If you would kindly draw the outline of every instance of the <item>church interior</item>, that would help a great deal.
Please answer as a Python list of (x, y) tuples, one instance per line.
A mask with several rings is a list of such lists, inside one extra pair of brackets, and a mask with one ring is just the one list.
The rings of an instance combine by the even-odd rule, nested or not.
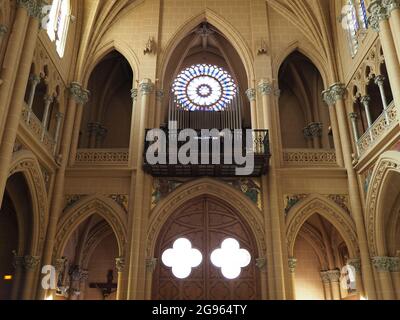
[[(400, 300), (400, 0), (0, 0), (0, 300)], [(254, 162), (250, 173), (238, 174), (241, 163), (236, 154), (251, 156)], [(185, 149), (187, 131), (203, 150)], [(160, 162), (153, 162), (148, 153), (156, 147)], [(218, 135), (203, 136), (204, 131)]]

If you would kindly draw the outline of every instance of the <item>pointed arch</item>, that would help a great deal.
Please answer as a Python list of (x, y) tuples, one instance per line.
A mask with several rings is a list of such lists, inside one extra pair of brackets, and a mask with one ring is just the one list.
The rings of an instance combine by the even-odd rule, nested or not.
[(46, 186), (40, 165), (35, 155), (30, 151), (26, 150), (22, 150), (14, 153), (9, 172), (9, 177), (17, 173), (22, 173), (25, 178), (30, 193), (32, 204), (32, 212), (33, 216), (32, 223), (32, 233), (30, 238), (27, 243), (30, 243), (29, 251), (33, 254), (39, 255), (45, 239), (47, 222), (48, 222), (48, 199)]
[(366, 217), (365, 217), (367, 228), (367, 233), (371, 256), (385, 256), (387, 253), (387, 247), (384, 230), (385, 224), (385, 207), (387, 207), (386, 198), (387, 194), (381, 190), (390, 183), (390, 179), (393, 177), (392, 173), (400, 174), (400, 152), (394, 151), (388, 151), (381, 155), (378, 160), (372, 175), (367, 196), (366, 205), (367, 203), (366, 212)]
[(179, 44), (187, 35), (191, 31), (197, 26), (203, 22), (208, 22), (218, 29), (233, 46), (241, 59), (247, 73), (248, 85), (251, 86), (254, 79), (255, 81), (255, 72), (253, 63), (254, 57), (249, 47), (240, 32), (228, 21), (224, 18), (208, 8), (202, 11), (202, 12), (187, 19), (175, 33), (168, 42), (164, 51), (160, 58), (160, 63), (158, 69), (158, 78), (162, 82), (165, 78), (168, 64), (175, 50)]
[(340, 207), (332, 201), (320, 195), (310, 195), (310, 196), (293, 207), (287, 219), (286, 225), (287, 243), (289, 255), (293, 256), (294, 252), (294, 247), (296, 240), (301, 228), (308, 219), (315, 214), (319, 214), (331, 223), (337, 230), (347, 245), (351, 259), (359, 256), (359, 251), (357, 243), (357, 236), (354, 223), (350, 216)]
[(126, 224), (127, 226), (126, 216), (125, 212), (113, 200), (102, 196), (94, 195), (85, 198), (75, 204), (65, 212), (57, 227), (58, 232), (55, 240), (54, 253), (55, 257), (61, 257), (63, 253), (68, 241), (73, 233), (78, 227), (83, 222), (92, 215), (96, 214), (104, 218), (112, 229), (113, 230), (117, 240), (119, 251), (119, 255), (123, 256), (125, 252), (127, 238)]
[(229, 198), (229, 205), (236, 209), (237, 213), (241, 215), (249, 226), (256, 240), (259, 256), (263, 258), (266, 254), (266, 245), (263, 224), (264, 226), (263, 218), (259, 210), (243, 193), (224, 183), (207, 178), (203, 178), (186, 184), (178, 188), (167, 197), (161, 201), (157, 207), (151, 213), (148, 231), (146, 254), (150, 257), (154, 255), (157, 240), (162, 228), (171, 215), (181, 206), (191, 200), (203, 195), (209, 195), (224, 202)]

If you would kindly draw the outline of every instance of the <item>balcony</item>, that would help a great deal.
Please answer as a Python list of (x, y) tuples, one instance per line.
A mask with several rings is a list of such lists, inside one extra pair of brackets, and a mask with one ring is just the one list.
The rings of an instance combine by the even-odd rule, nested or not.
[[(221, 132), (218, 137), (201, 134), (201, 130), (196, 130), (197, 135), (195, 139), (198, 151), (193, 162), (182, 164), (178, 156), (179, 151), (186, 142), (178, 142), (175, 149), (171, 147), (171, 141), (175, 141), (181, 130), (163, 130), (165, 136), (165, 147), (161, 153), (155, 144), (160, 141), (145, 141), (144, 158), (144, 163), (143, 168), (145, 172), (155, 177), (233, 177), (238, 176), (237, 169), (242, 168), (247, 164), (240, 164), (232, 154), (239, 154), (244, 157), (253, 157), (254, 163), (250, 173), (244, 175), (255, 177), (259, 177), (266, 174), (268, 170), (270, 154), (268, 130), (251, 130), (251, 139), (247, 139), (249, 131), (245, 130), (236, 131), (228, 130), (228, 136)], [(147, 153), (150, 147), (157, 150), (154, 155), (166, 160), (155, 163), (149, 163)], [(213, 153), (213, 146), (219, 145), (219, 153)], [(230, 149), (232, 153), (224, 152), (225, 148)], [(146, 130), (146, 138), (148, 135), (150, 130)], [(251, 144), (246, 142), (251, 140)]]
[(357, 143), (357, 150), (359, 159), (364, 158), (370, 151), (387, 137), (389, 132), (398, 124), (397, 111), (393, 101), (389, 106), (378, 118), (366, 132), (360, 138)]

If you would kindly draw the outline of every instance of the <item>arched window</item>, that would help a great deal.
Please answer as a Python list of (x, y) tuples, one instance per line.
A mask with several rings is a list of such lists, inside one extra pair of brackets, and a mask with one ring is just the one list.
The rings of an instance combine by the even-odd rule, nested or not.
[(53, 0), (53, 1), (49, 15), (49, 21), (47, 27), (47, 32), (50, 40), (55, 42), (57, 52), (60, 57), (63, 57), (65, 49), (65, 45), (67, 37), (70, 18), (70, 0)]
[(368, 28), (368, 20), (365, 0), (347, 0), (347, 3), (344, 7), (342, 13), (342, 25), (345, 30), (347, 30), (350, 53), (354, 57), (358, 51), (360, 38), (365, 34), (365, 32)]

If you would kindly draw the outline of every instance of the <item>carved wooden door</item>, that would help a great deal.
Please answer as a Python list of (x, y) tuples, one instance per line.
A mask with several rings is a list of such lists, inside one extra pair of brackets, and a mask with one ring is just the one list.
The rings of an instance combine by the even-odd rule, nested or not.
[[(257, 252), (254, 238), (248, 226), (235, 211), (231, 206), (214, 198), (204, 196), (193, 200), (185, 204), (170, 217), (160, 234), (156, 250), (156, 257), (158, 261), (153, 280), (153, 299), (158, 300), (251, 300), (260, 299), (259, 276), (255, 261)], [(214, 250), (220, 248), (223, 241), (228, 238), (233, 238), (240, 243), (240, 247), (247, 250), (251, 256), (251, 261), (248, 266), (242, 269), (239, 277), (233, 280), (229, 280), (223, 276), (221, 270), (211, 263), (211, 255)], [(183, 280), (175, 277), (172, 272), (162, 261), (162, 253), (173, 247), (173, 243), (180, 238), (185, 238), (191, 241), (192, 247), (199, 250), (202, 255), (202, 262), (197, 268), (193, 268), (190, 276)]]

